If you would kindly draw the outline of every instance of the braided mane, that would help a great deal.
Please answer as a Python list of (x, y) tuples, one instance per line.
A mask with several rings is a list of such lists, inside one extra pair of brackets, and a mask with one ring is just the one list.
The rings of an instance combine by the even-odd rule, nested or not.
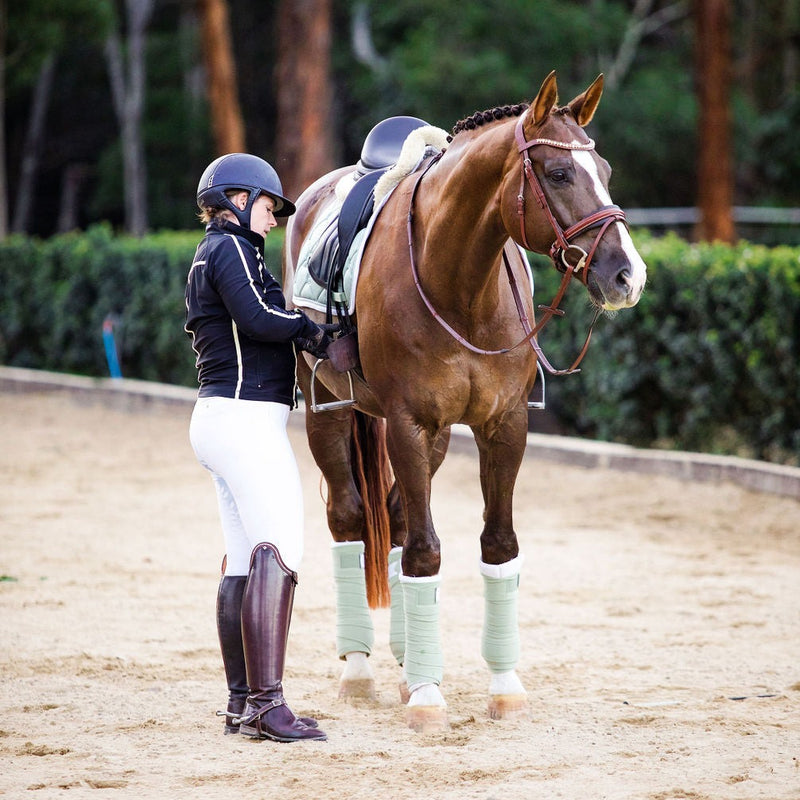
[[(529, 107), (529, 103), (522, 103), (500, 106), (483, 111), (477, 112), (457, 122), (452, 128), (452, 132), (448, 137), (448, 141), (452, 141), (453, 137), (459, 133), (466, 130), (474, 130), (488, 123), (508, 117), (519, 116)], [(553, 109), (553, 114), (562, 114), (569, 113), (569, 106)]]
[(529, 103), (521, 103), (517, 104), (500, 106), (480, 112), (476, 112), (469, 116), (457, 122), (453, 127), (450, 139), (459, 133), (466, 130), (475, 130), (479, 127), (497, 120), (522, 114), (528, 107)]

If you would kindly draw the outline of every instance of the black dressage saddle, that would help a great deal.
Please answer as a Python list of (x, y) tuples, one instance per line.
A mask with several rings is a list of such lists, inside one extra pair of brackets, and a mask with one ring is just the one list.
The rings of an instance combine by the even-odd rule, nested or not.
[(380, 177), (397, 162), (405, 139), (414, 130), (428, 124), (421, 119), (405, 116), (395, 116), (382, 121), (375, 126), (366, 137), (356, 169), (356, 175), (360, 176), (348, 194), (337, 217), (333, 219), (309, 261), (309, 272), (313, 280), (319, 285), (327, 288), (329, 323), (332, 315), (332, 306), (336, 304), (338, 316), (346, 315), (346, 308), (340, 308), (343, 275), (346, 259), (357, 233), (366, 226), (373, 212), (375, 186)]

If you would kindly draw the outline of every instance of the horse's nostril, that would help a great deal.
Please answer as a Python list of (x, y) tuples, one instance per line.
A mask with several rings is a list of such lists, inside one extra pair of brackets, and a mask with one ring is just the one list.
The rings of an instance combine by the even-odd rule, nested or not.
[(626, 268), (617, 273), (617, 282), (620, 286), (627, 287), (631, 286), (631, 274), (630, 269)]

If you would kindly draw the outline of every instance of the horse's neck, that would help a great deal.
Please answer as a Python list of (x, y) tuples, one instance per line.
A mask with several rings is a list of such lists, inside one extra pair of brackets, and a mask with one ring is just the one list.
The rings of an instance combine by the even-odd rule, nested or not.
[(501, 252), (508, 236), (503, 227), (498, 205), (496, 201), (498, 185), (487, 176), (496, 176), (499, 171), (484, 168), (473, 155), (463, 151), (446, 154), (426, 191), (424, 181), (420, 191), (420, 200), (415, 219), (424, 231), (424, 249), (420, 267), (428, 277), (458, 293), (469, 303), (474, 303), (476, 298), (487, 292), (491, 295), (496, 288), (496, 272), (499, 268)]

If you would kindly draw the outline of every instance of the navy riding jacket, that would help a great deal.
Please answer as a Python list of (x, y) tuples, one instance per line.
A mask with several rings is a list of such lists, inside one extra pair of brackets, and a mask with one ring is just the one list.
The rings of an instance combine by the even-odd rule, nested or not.
[(279, 284), (266, 268), (263, 257), (264, 237), (232, 223), (215, 221), (206, 226), (206, 235), (199, 244), (188, 277), (186, 291), (186, 331), (192, 338), (192, 345), (197, 355), (199, 397), (219, 396), (239, 399), (270, 401), (294, 405), (296, 356), (292, 341), (298, 337), (309, 338), (319, 329), (301, 310), (286, 310), (284, 295)]

